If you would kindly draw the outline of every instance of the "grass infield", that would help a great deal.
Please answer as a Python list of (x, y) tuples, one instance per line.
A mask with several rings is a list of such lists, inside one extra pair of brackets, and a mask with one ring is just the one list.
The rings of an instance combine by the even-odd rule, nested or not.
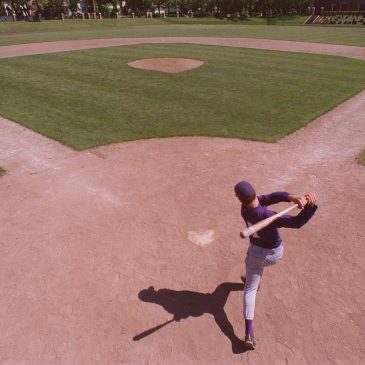
[[(362, 90), (365, 84), (365, 62), (345, 58), (294, 53), (197, 45), (137, 45), (13, 58), (0, 60), (0, 67), (4, 76), (0, 81), (0, 114), (74, 148), (81, 149), (114, 142), (156, 137), (196, 135), (232, 137), (273, 142), (305, 125), (310, 121)], [(132, 60), (154, 57), (181, 57), (199, 59), (205, 63), (202, 67), (178, 74), (168, 74), (131, 68), (126, 64)]]
[[(240, 37), (298, 41), (361, 46), (365, 46), (365, 26), (361, 27), (309, 26), (299, 25), (284, 26), (276, 25), (266, 25), (262, 23), (263, 19), (258, 20), (234, 22), (232, 21), (200, 18), (186, 19), (167, 18), (166, 20), (140, 18), (142, 19), (127, 19), (117, 20), (113, 19), (97, 20), (88, 20), (44, 21), (40, 23), (22, 22), (0, 22), (0, 46), (5, 45), (62, 40), (89, 39), (94, 39), (128, 37), (186, 36), (227, 37)], [(277, 20), (278, 24), (297, 24), (299, 18), (291, 19)]]

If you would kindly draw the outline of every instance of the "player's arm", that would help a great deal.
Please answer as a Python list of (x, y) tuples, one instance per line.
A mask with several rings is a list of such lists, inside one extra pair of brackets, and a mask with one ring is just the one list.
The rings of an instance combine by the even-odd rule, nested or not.
[(287, 198), (291, 195), (287, 192), (273, 192), (273, 193), (265, 195), (262, 195), (258, 196), (258, 199), (261, 205), (267, 206), (275, 204), (282, 202), (289, 202), (291, 201)]
[[(301, 202), (304, 196), (305, 203), (303, 208), (301, 212), (296, 216), (285, 215), (276, 220), (273, 224), (276, 228), (280, 228), (284, 227), (289, 228), (300, 228), (310, 220), (315, 213), (318, 208), (316, 204), (316, 197), (314, 193), (309, 193), (300, 198)], [(297, 202), (298, 200), (296, 197), (293, 201), (299, 205)]]
[(269, 206), (275, 204), (282, 202), (292, 202), (299, 205), (297, 206), (302, 210), (306, 204), (313, 205), (315, 204), (316, 200), (315, 194), (309, 193), (302, 195), (290, 194), (287, 192), (274, 192), (270, 194), (257, 196), (261, 205)]

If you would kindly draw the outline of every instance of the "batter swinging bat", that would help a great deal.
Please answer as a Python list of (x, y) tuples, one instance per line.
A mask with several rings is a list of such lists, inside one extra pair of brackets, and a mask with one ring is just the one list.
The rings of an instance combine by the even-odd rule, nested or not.
[(293, 209), (298, 207), (298, 204), (294, 204), (288, 208), (278, 213), (259, 222), (245, 229), (240, 232), (240, 236), (243, 238), (246, 238), (266, 227), (273, 222)]

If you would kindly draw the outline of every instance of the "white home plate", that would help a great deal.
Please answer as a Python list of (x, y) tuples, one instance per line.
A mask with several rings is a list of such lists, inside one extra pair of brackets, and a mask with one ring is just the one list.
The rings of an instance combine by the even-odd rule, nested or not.
[(201, 247), (206, 245), (214, 241), (215, 239), (215, 234), (214, 230), (206, 230), (208, 231), (201, 232), (189, 231), (188, 233), (188, 237), (189, 241), (190, 241)]

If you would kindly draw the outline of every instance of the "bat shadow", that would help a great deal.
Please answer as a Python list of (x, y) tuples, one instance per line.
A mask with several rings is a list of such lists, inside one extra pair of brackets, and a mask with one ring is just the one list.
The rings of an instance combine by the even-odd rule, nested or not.
[(141, 290), (138, 295), (139, 299), (145, 302), (154, 303), (160, 305), (169, 313), (173, 315), (172, 319), (155, 327), (149, 329), (133, 337), (133, 341), (138, 341), (148, 336), (174, 321), (178, 322), (182, 319), (186, 319), (189, 317), (198, 317), (204, 314), (212, 314), (216, 323), (224, 335), (231, 341), (233, 354), (242, 353), (246, 351), (243, 345), (243, 341), (235, 335), (234, 329), (227, 316), (224, 310), (225, 305), (229, 296), (232, 291), (243, 291), (244, 283), (232, 283), (226, 282), (218, 285), (212, 293), (202, 293), (184, 290), (178, 291), (167, 289), (162, 289), (156, 290), (152, 285), (147, 289)]

